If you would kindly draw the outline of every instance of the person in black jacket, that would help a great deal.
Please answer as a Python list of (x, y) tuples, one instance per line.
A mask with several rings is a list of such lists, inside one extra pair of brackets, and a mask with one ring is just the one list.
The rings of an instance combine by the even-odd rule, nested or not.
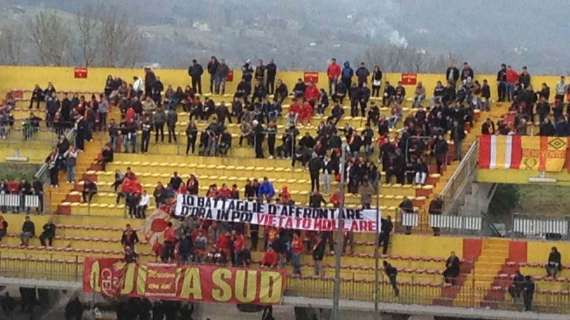
[(523, 290), (525, 279), (524, 275), (519, 271), (516, 271), (515, 275), (512, 281), (512, 283), (508, 290), (513, 300), (519, 298)]
[(194, 121), (190, 120), (186, 129), (187, 141), (186, 155), (188, 155), (191, 148), (191, 153), (194, 154), (198, 130), (196, 125)]
[(395, 89), (389, 82), (390, 81), (386, 81), (385, 84), (382, 103), (384, 107), (389, 106), (390, 106), (394, 99), (396, 94), (396, 90)]
[(214, 93), (214, 84), (215, 76), (219, 63), (216, 57), (214, 56), (212, 56), (207, 66), (207, 70), (210, 76), (210, 86), (209, 90), (210, 93)]
[(506, 74), (507, 70), (506, 64), (501, 64), (501, 69), (498, 71), (497, 76), (498, 101), (501, 102), (506, 101), (507, 97), (507, 78)]
[(255, 143), (255, 148), (256, 158), (264, 158), (263, 151), (263, 141), (265, 137), (265, 131), (262, 125), (259, 121), (255, 120), (253, 122), (254, 127)]
[(456, 281), (455, 281), (458, 276), (459, 276), (460, 272), (460, 261), (458, 257), (456, 256), (454, 251), (452, 251), (450, 255), (446, 261), (445, 267), (446, 267), (443, 273), (443, 276), (446, 283), (450, 283), (455, 286)]
[(525, 307), (525, 311), (531, 311), (534, 292), (535, 290), (535, 285), (533, 281), (531, 276), (527, 276), (526, 275), (525, 280), (523, 287), (523, 298)]
[(31, 221), (29, 216), (26, 216), (24, 222), (22, 226), (22, 231), (20, 235), (21, 242), (21, 246), (26, 246), (26, 248), (29, 244), (29, 240), (34, 237), (35, 237), (35, 226), (33, 222)]
[(325, 245), (325, 240), (323, 236), (321, 235), (318, 239), (317, 243), (313, 246), (312, 251), (312, 255), (314, 263), (314, 267), (315, 275), (318, 276), (325, 276), (322, 272), (322, 261), (324, 257)]
[(474, 72), (467, 62), (464, 62), (463, 67), (463, 68), (461, 71), (461, 80), (464, 81), (471, 79), (472, 82), (474, 79)]
[(84, 308), (77, 295), (74, 298), (70, 299), (66, 306), (65, 307), (65, 319), (68, 320), (81, 320), (84, 312)]
[(46, 246), (47, 242), (47, 246), (51, 247), (53, 239), (55, 238), (56, 226), (52, 221), (51, 218), (43, 227), (43, 231), (39, 237), (42, 246)]
[(386, 218), (382, 218), (381, 221), (381, 228), (379, 236), (379, 240), (378, 245), (383, 247), (382, 248), (382, 255), (386, 255), (388, 250), (390, 239), (390, 235), (393, 229), (393, 224), (391, 220), (391, 216), (387, 215)]
[(323, 162), (321, 158), (315, 155), (314, 155), (310, 161), (308, 162), (308, 166), (310, 174), (311, 186), (311, 192), (317, 191), (318, 193), (320, 183), (319, 176), (320, 178), (320, 173), (324, 166)]
[(392, 287), (394, 291), (394, 294), (397, 298), (399, 295), (399, 289), (397, 285), (397, 278), (398, 270), (389, 263), (388, 262), (384, 260), (383, 263), (384, 271), (387, 276)]
[(380, 95), (380, 90), (383, 74), (379, 66), (375, 65), (373, 69), (372, 78), (372, 96), (377, 97), (381, 96)]
[(548, 259), (548, 261), (545, 267), (547, 274), (548, 277), (556, 278), (557, 274), (562, 270), (561, 259), (561, 255), (557, 249), (556, 247), (552, 247)]
[(266, 86), (268, 91), (268, 94), (274, 94), (275, 88), (275, 83), (277, 68), (276, 64), (275, 64), (273, 59), (271, 59), (269, 63), (265, 66), (266, 70), (266, 74), (267, 80)]
[(454, 87), (455, 87), (459, 78), (460, 74), (459, 75), (459, 70), (454, 64), (450, 64), (446, 71), (446, 78), (448, 83), (449, 83)]
[(200, 94), (201, 96), (202, 92), (201, 81), (201, 77), (204, 71), (202, 65), (199, 64), (196, 59), (192, 59), (192, 65), (188, 68), (188, 73), (191, 78), (192, 87), (193, 91)]
[(29, 109), (32, 109), (34, 101), (35, 103), (36, 101), (36, 108), (39, 109), (40, 105), (40, 101), (41, 103), (44, 99), (44, 91), (36, 84), (33, 90), (32, 95), (30, 99)]

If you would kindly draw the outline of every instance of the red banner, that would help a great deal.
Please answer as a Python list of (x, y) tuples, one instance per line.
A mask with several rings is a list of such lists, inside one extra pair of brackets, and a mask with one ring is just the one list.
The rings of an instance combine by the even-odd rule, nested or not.
[(84, 67), (78, 67), (74, 68), (74, 78), (79, 79), (86, 79), (88, 75), (88, 69)]
[(232, 69), (229, 69), (228, 76), (227, 74), (226, 81), (228, 82), (232, 82), (234, 77), (234, 74)]
[(119, 259), (104, 259), (86, 258), (84, 263), (83, 286), (83, 291), (87, 293), (97, 292), (112, 297), (123, 295), (134, 297), (143, 297), (166, 300), (192, 301), (243, 304), (278, 304), (282, 300), (285, 284), (285, 272), (281, 270), (263, 270), (232, 268), (214, 265), (182, 265), (153, 263), (143, 264), (127, 264)]
[(304, 72), (304, 82), (307, 83), (311, 82), (315, 84), (318, 83), (319, 77), (319, 73), (317, 72)]
[(417, 74), (415, 73), (402, 73), (401, 76), (401, 81), (402, 85), (416, 85), (417, 81)]

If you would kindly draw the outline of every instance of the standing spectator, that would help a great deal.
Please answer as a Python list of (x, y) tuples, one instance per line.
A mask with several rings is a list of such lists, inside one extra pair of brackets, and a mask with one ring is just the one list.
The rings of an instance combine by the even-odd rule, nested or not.
[(98, 131), (104, 131), (107, 127), (107, 119), (109, 108), (109, 103), (108, 98), (107, 98), (102, 94), (100, 94), (100, 100), (97, 107), (98, 119), (98, 125), (97, 127)]
[(268, 94), (274, 94), (275, 90), (275, 82), (277, 70), (277, 66), (272, 58), (269, 63), (266, 66), (266, 79), (267, 77), (266, 86)]
[(458, 257), (456, 256), (454, 251), (453, 250), (450, 254), (450, 255), (446, 261), (445, 268), (444, 272), (443, 273), (444, 279), (446, 283), (450, 283), (455, 286), (456, 281), (455, 281), (458, 276), (459, 276), (460, 272), (460, 261)]
[(391, 220), (391, 216), (387, 215), (386, 218), (382, 218), (381, 221), (381, 230), (379, 236), (379, 240), (378, 245), (383, 247), (382, 248), (382, 254), (386, 256), (390, 242), (390, 235), (393, 229), (393, 224)]
[[(440, 195), (435, 195), (435, 198), (431, 200), (429, 207), (428, 212), (431, 215), (440, 215), (442, 214), (443, 206), (443, 201)], [(435, 227), (433, 228), (434, 236), (439, 236), (440, 234), (440, 228)]]
[(548, 259), (548, 261), (545, 267), (547, 274), (548, 277), (551, 277), (555, 279), (558, 273), (562, 270), (561, 259), (561, 255), (558, 251), (556, 247), (552, 247)]
[(318, 192), (320, 190), (319, 185), (320, 185), (320, 181), (319, 179), (321, 170), (323, 170), (324, 166), (323, 160), (318, 156), (315, 153), (312, 158), (308, 163), (308, 168), (310, 173), (311, 187), (311, 192), (316, 191)]
[(382, 80), (383, 74), (379, 66), (375, 65), (373, 69), (372, 78), (372, 96), (375, 97), (379, 97), (380, 95), (380, 91)]
[(491, 95), (490, 87), (489, 87), (487, 79), (484, 79), (483, 82), (481, 89), (481, 110), (484, 111), (490, 111)]
[(81, 320), (83, 316), (84, 310), (84, 308), (77, 295), (72, 298), (68, 302), (65, 307), (65, 320)]
[(273, 184), (269, 181), (267, 177), (264, 177), (262, 182), (259, 186), (258, 191), (258, 195), (261, 201), (266, 200), (267, 203), (270, 203), (275, 195), (275, 190)]
[(190, 120), (186, 129), (187, 142), (186, 155), (188, 155), (190, 150), (191, 150), (192, 155), (193, 153), (194, 155), (196, 142), (198, 131), (195, 121), (191, 120)]
[(509, 102), (513, 100), (513, 95), (515, 86), (518, 82), (519, 80), (519, 76), (517, 72), (509, 65), (508, 64), (506, 71), (506, 98)]
[(25, 247), (29, 246), (29, 240), (34, 237), (35, 237), (35, 226), (33, 222), (31, 221), (29, 216), (26, 216), (24, 222), (22, 226), (22, 231), (20, 235), (21, 242), (21, 246), (25, 246)]
[(36, 102), (36, 109), (39, 109), (40, 107), (40, 102), (44, 101), (44, 91), (40, 88), (38, 84), (36, 84), (32, 92), (32, 95), (30, 99), (29, 109), (32, 109), (34, 102)]
[(383, 263), (384, 271), (387, 276), (392, 287), (394, 291), (394, 294), (397, 298), (399, 295), (399, 289), (397, 283), (397, 278), (398, 270), (394, 267), (388, 262), (384, 260)]
[(465, 129), (463, 123), (459, 121), (455, 120), (453, 126), (453, 128), (451, 132), (451, 139), (453, 140), (454, 144), (455, 156), (455, 160), (460, 161), (461, 161), (462, 157), (462, 149), (463, 141), (465, 138)]
[(122, 234), (121, 239), (121, 245), (123, 245), (123, 247), (129, 247), (134, 250), (136, 244), (139, 243), (139, 239), (137, 234), (135, 230), (132, 228), (130, 224), (127, 224), (125, 229)]
[(532, 305), (533, 297), (535, 289), (535, 285), (532, 279), (532, 277), (527, 275), (525, 278), (525, 281), (523, 287), (523, 295), (524, 305), (525, 311), (531, 311), (532, 309)]
[(357, 77), (358, 81), (358, 87), (368, 86), (367, 85), (367, 80), (370, 73), (366, 66), (364, 62), (361, 62), (359, 67), (356, 71), (355, 73)]
[(523, 89), (528, 89), (531, 84), (531, 76), (528, 71), (527, 66), (523, 66), (521, 74), (519, 76), (519, 82), (522, 86)]
[(560, 76), (560, 80), (556, 85), (556, 91), (555, 100), (560, 100), (558, 101), (564, 102), (564, 96), (569, 87), (566, 83), (565, 85), (565, 76)]
[(442, 135), (438, 135), (438, 137), (437, 138), (433, 144), (433, 152), (435, 156), (436, 160), (437, 170), (439, 174), (443, 174), (443, 168), (447, 163), (448, 142), (444, 139)]
[(75, 171), (77, 160), (78, 154), (78, 150), (73, 146), (72, 146), (64, 153), (67, 178), (68, 183), (72, 183), (75, 182)]
[(293, 275), (301, 275), (301, 261), (300, 261), (302, 253), (304, 248), (303, 241), (300, 236), (296, 231), (293, 235), (293, 238), (291, 244), (291, 263), (293, 267)]
[(468, 63), (469, 62), (465, 62), (464, 61), (463, 68), (461, 71), (461, 80), (464, 81), (473, 81), (475, 76), (473, 70)]
[(450, 64), (446, 71), (446, 78), (448, 83), (449, 83), (454, 87), (455, 87), (460, 75), (459, 73), (459, 69), (452, 63), (450, 63)]
[(215, 77), (219, 63), (216, 57), (214, 56), (213, 55), (207, 65), (207, 70), (210, 76), (210, 93), (214, 93), (214, 85)]
[(166, 122), (168, 130), (168, 143), (172, 143), (172, 139), (173, 140), (175, 144), (177, 142), (176, 133), (176, 124), (178, 119), (177, 117), (177, 113), (175, 109), (169, 109), (166, 114)]
[(254, 143), (256, 158), (260, 159), (264, 158), (263, 151), (263, 146), (262, 148), (264, 138), (265, 136), (265, 131), (262, 125), (257, 119), (252, 122), (253, 124)]
[(275, 148), (275, 144), (277, 132), (277, 125), (275, 121), (273, 119), (267, 126), (266, 133), (267, 131), (267, 138), (269, 155), (269, 159), (272, 159), (276, 157)]
[(506, 101), (507, 95), (507, 68), (505, 64), (501, 64), (501, 67), (497, 74), (497, 82), (498, 98), (498, 102), (502, 102)]
[(360, 194), (361, 202), (361, 207), (364, 209), (369, 209), (371, 206), (372, 195), (374, 192), (374, 188), (367, 179), (364, 179), (358, 188), (358, 193)]
[(125, 246), (124, 249), (124, 259), (125, 263), (129, 264), (130, 263), (136, 263), (138, 258), (138, 254), (135, 252), (133, 248), (129, 246)]
[(221, 61), (216, 70), (215, 77), (215, 87), (214, 89), (216, 94), (220, 94), (224, 95), (225, 93), (225, 89), (226, 81), (230, 71), (229, 67), (226, 64), (224, 59), (221, 59)]
[(314, 267), (315, 275), (318, 276), (324, 276), (324, 274), (322, 270), (322, 261), (324, 257), (325, 247), (325, 239), (321, 236), (319, 236), (318, 239), (317, 243), (313, 245), (312, 251), (312, 255), (314, 263)]
[(142, 194), (138, 205), (137, 214), (137, 218), (145, 219), (146, 217), (146, 211), (150, 202), (150, 197), (145, 190)]
[(329, 81), (329, 95), (333, 96), (334, 95), (335, 95), (337, 83), (341, 74), (341, 70), (340, 66), (336, 63), (336, 58), (332, 58), (330, 63), (327, 68), (327, 74)]
[(151, 96), (151, 89), (153, 85), (156, 80), (156, 76), (155, 74), (150, 67), (146, 67), (144, 68), (145, 74), (144, 83), (145, 91), (145, 95), (149, 97)]
[(150, 138), (152, 127), (151, 121), (150, 121), (149, 117), (145, 117), (145, 118), (141, 125), (142, 136), (141, 141), (141, 153), (143, 153), (148, 152), (149, 142), (150, 142)]
[(160, 135), (161, 142), (164, 142), (164, 127), (166, 120), (166, 114), (163, 108), (159, 107), (153, 114), (153, 121), (155, 133), (155, 143), (159, 142), (158, 141), (159, 133)]
[(202, 95), (201, 77), (204, 71), (202, 65), (199, 64), (196, 59), (192, 59), (192, 65), (188, 68), (188, 73), (191, 78), (192, 88), (193, 92), (198, 93)]
[(0, 242), (1, 242), (3, 237), (6, 236), (8, 227), (8, 223), (4, 218), (4, 217), (0, 215)]
[(347, 90), (352, 87), (352, 78), (354, 74), (354, 70), (350, 67), (350, 62), (346, 61), (343, 66), (343, 68), (341, 74), (341, 81), (344, 85)]
[(47, 246), (51, 247), (53, 239), (55, 238), (56, 226), (52, 221), (50, 218), (47, 223), (43, 225), (43, 232), (40, 234), (39, 239), (41, 243), (42, 246)]

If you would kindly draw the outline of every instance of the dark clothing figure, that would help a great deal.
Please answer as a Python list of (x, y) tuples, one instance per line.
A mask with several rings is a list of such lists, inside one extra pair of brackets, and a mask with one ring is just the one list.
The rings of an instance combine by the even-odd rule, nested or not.
[(84, 310), (84, 308), (78, 297), (75, 297), (70, 300), (67, 304), (65, 308), (65, 319), (68, 320), (81, 320)]
[(43, 227), (43, 231), (39, 237), (42, 246), (46, 246), (46, 244), (51, 247), (53, 239), (55, 238), (56, 226), (53, 222), (47, 222)]
[(525, 282), (525, 277), (519, 272), (521, 271), (517, 271), (510, 287), (509, 288), (509, 293), (513, 299), (513, 300), (519, 298), (520, 298), (521, 293), (522, 293)]
[(535, 290), (535, 285), (531, 277), (526, 275), (525, 280), (523, 287), (523, 291), (524, 309), (526, 311), (531, 311), (534, 292)]
[(383, 247), (382, 248), (382, 252), (385, 256), (386, 255), (388, 250), (390, 238), (390, 233), (391, 233), (393, 229), (393, 225), (392, 221), (388, 219), (382, 218), (381, 221), (381, 230), (379, 236), (379, 240), (378, 245)]
[(453, 254), (447, 259), (446, 264), (446, 268), (443, 273), (444, 279), (446, 283), (450, 283), (455, 286), (455, 279), (459, 276), (460, 272), (460, 261), (458, 257)]
[(546, 269), (547, 275), (550, 277), (556, 278), (557, 274), (562, 270), (561, 260), (561, 256), (557, 249), (556, 248), (552, 248), (552, 250), (550, 254), (549, 253), (548, 261), (545, 267)]
[(394, 294), (397, 298), (399, 295), (399, 289), (397, 285), (397, 278), (398, 270), (389, 263), (386, 261), (383, 262), (384, 267), (384, 271), (387, 276), (392, 287), (394, 291)]

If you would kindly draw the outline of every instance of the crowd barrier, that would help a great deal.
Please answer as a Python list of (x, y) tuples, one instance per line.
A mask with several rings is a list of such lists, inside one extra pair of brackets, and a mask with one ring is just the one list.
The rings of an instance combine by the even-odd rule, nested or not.
[(568, 220), (561, 218), (546, 218), (514, 217), (513, 222), (513, 233), (516, 235), (522, 235), (526, 237), (551, 238), (562, 238), (567, 239), (569, 234), (569, 225)]
[(17, 211), (24, 210), (28, 211), (32, 209), (41, 211), (42, 208), (40, 196), (38, 195), (31, 195), (9, 194), (0, 194), (0, 207), (4, 210)]
[[(428, 218), (427, 225), (431, 228), (437, 228), (441, 231), (448, 231), (451, 233), (463, 233), (467, 234), (472, 233), (479, 233), (482, 229), (482, 217), (472, 216), (437, 215), (429, 215)], [(420, 227), (420, 215), (417, 213), (401, 213), (399, 222), (404, 229), (409, 233), (414, 228)], [(422, 229), (421, 231), (427, 231)]]

